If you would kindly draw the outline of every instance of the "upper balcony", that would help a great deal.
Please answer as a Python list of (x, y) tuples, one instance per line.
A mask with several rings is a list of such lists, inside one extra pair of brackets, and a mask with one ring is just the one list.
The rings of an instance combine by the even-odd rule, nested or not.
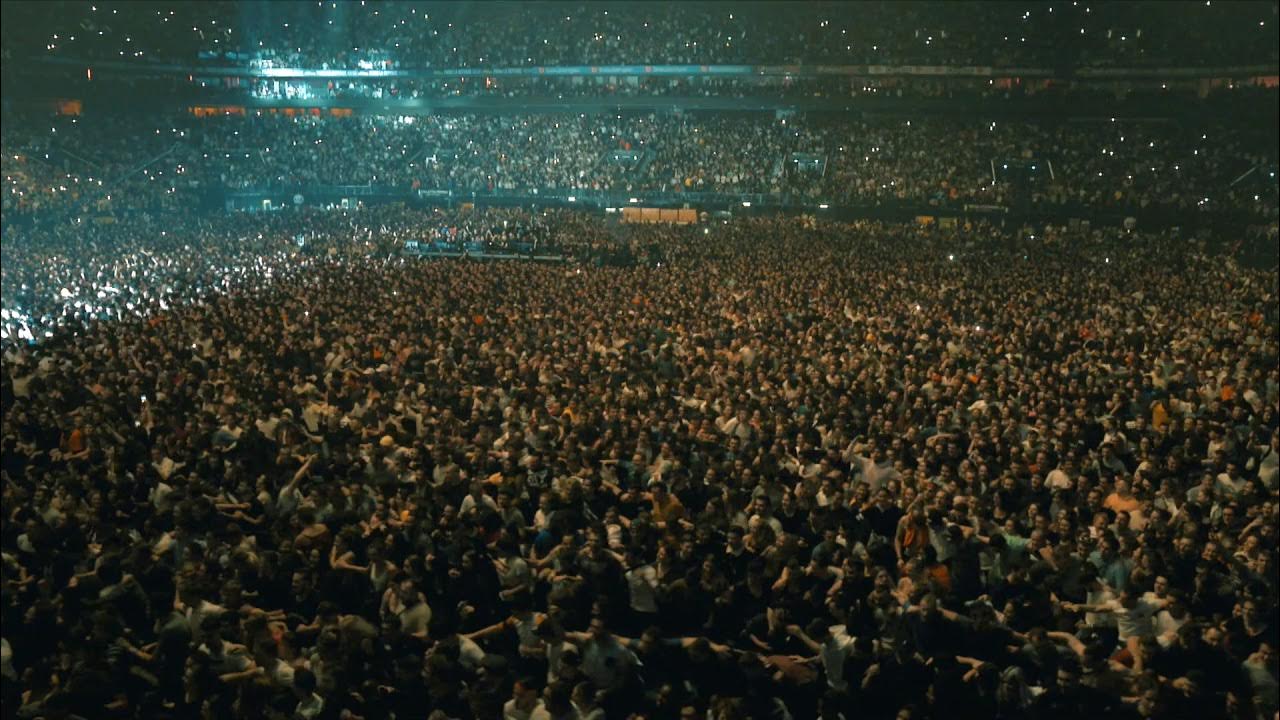
[(1010, 69), (1040, 69), (1069, 74), (1106, 69), (1190, 69), (1277, 65), (1279, 47), (1277, 3), (1223, 1), (1094, 3), (1069, 0), (1058, 2), (789, 2), (681, 3), (665, 2), (519, 3), (365, 2), (115, 2), (90, 0), (78, 2), (8, 2), (3, 7), (4, 59), (64, 58), (87, 63), (112, 62), (267, 70), (362, 71), (537, 69), (541, 73), (564, 67), (693, 65), (987, 68), (1006, 75)]

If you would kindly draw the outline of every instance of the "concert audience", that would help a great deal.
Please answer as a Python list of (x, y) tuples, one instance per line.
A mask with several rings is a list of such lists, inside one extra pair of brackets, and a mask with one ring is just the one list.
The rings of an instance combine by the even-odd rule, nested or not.
[[(1277, 57), (1275, 2), (1140, 2), (1054, 5), (975, 2), (864, 3), (796, 2), (781, 13), (775, 3), (743, 2), (730, 6), (664, 2), (610, 3), (485, 3), (340, 2), (239, 4), (231, 3), (95, 2), (13, 3), (5, 7), (5, 48), (10, 57), (251, 65), (265, 67), (360, 68), (441, 68), (627, 64), (926, 65), (1029, 67), (1124, 66), (1215, 66), (1275, 64)], [(22, 31), (31, 14), (41, 14), (50, 33), (37, 36)]]
[[(165, 216), (71, 229), (8, 227), (3, 249), (5, 311), (28, 310), (39, 335), (3, 338), (3, 706), (18, 717), (511, 718), (884, 718), (1275, 717), (1278, 404), (1276, 277), (1175, 234), (751, 219), (686, 227), (611, 227), (590, 215), (424, 214), (386, 206), (349, 214), (306, 211), (176, 222)], [(557, 237), (656, 250), (661, 259), (634, 263), (420, 260), (399, 253), (404, 240), (447, 224), (481, 236), (505, 221)]]
[(366, 185), (493, 194), (536, 191), (566, 194), (664, 192), (762, 193), (811, 204), (1025, 205), (1045, 209), (1071, 208), (1227, 212), (1267, 221), (1277, 217), (1277, 157), (1274, 137), (1240, 124), (1152, 122), (1034, 123), (947, 118), (849, 120), (800, 115), (770, 119), (709, 114), (634, 114), (431, 115), (416, 117), (320, 117), (256, 113), (250, 116), (168, 117), (141, 126), (128, 117), (16, 118), (3, 131), (4, 209), (167, 210), (198, 205), (210, 191), (332, 185)]

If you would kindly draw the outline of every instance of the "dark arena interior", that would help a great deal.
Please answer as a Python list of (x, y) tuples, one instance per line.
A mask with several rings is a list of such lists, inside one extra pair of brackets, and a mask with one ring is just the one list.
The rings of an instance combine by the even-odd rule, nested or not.
[(471, 2), (94, 1), (2, 2), (2, 574), (1, 683), (3, 720), (1277, 720), (1280, 397), (1277, 278), (1280, 40), (1277, 2)]

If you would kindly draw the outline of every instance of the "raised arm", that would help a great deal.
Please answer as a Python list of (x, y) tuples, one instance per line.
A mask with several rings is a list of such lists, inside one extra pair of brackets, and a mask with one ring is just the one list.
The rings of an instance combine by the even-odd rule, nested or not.
[(1046, 632), (1046, 636), (1054, 640), (1065, 643), (1078, 656), (1083, 657), (1085, 652), (1085, 645), (1080, 640), (1070, 633), (1055, 631)]
[(1100, 613), (1114, 613), (1118, 610), (1113, 606), (1106, 604), (1083, 604), (1068, 602), (1064, 602), (1059, 606), (1070, 612)]
[(337, 546), (336, 544), (331, 547), (330, 554), (330, 560), (331, 568), (351, 572), (360, 573), (364, 573), (368, 571), (368, 567), (353, 564), (351, 560), (354, 556), (354, 552), (348, 551), (340, 555), (337, 554)]
[(312, 464), (317, 457), (317, 454), (311, 454), (305, 461), (286, 486), (286, 488), (292, 488), (305, 477), (309, 474)]
[(799, 640), (813, 653), (820, 653), (821, 649), (821, 645), (808, 636), (799, 625), (792, 624), (787, 626), (787, 633)]
[(505, 631), (509, 625), (509, 620), (504, 620), (497, 623), (468, 634), (461, 634), (461, 636), (474, 641), (480, 640), (497, 635)]

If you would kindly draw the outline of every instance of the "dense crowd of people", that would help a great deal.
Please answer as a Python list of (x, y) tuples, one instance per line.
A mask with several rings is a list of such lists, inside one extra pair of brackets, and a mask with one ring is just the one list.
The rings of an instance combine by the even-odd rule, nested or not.
[[(18, 717), (511, 718), (1057, 718), (1274, 717), (1277, 706), (1276, 552), (1279, 445), (1275, 271), (1249, 270), (1193, 238), (1045, 228), (831, 224), (783, 217), (684, 227), (611, 227), (592, 215), (423, 214), (386, 206), (360, 212), (227, 216), (200, 224), (161, 218), (62, 230), (10, 228), (3, 242), (3, 706)], [(495, 228), (501, 220), (601, 246), (660, 247), (662, 260), (625, 267), (406, 259), (397, 250), (422, 227)], [(14, 312), (49, 321), (35, 337), (10, 334)]]
[(187, 105), (233, 105), (250, 101), (322, 101), (338, 105), (378, 100), (389, 115), (399, 103), (408, 111), (421, 99), (446, 99), (468, 102), (598, 100), (606, 102), (664, 98), (675, 104), (689, 98), (737, 99), (786, 106), (780, 101), (853, 101), (869, 109), (883, 109), (907, 101), (950, 101), (960, 110), (970, 102), (990, 103), (989, 110), (1002, 113), (1019, 107), (1045, 111), (1056, 104), (1080, 113), (1151, 117), (1212, 106), (1225, 116), (1275, 104), (1275, 78), (1255, 72), (1225, 73), (1205, 84), (1195, 76), (1146, 78), (1068, 78), (1020, 73), (941, 76), (926, 73), (900, 76), (852, 70), (847, 73), (810, 74), (789, 66), (762, 74), (733, 76), (691, 69), (676, 74), (648, 75), (643, 67), (634, 65), (630, 73), (601, 68), (579, 75), (471, 75), (323, 78), (262, 77), (249, 68), (232, 80), (177, 71), (161, 72), (114, 66), (98, 67), (91, 76), (75, 65), (32, 64), (5, 76), (16, 95), (89, 97), (97, 101), (128, 95), (165, 98), (170, 109)]
[(0, 325), (0, 338), (18, 345), (43, 339), (84, 323), (114, 321), (162, 312), (181, 300), (240, 290), (248, 283), (272, 280), (276, 263), (300, 261), (320, 255), (341, 243), (378, 257), (400, 256), (411, 243), (455, 252), (472, 248), (491, 253), (515, 252), (589, 259), (609, 247), (608, 235), (580, 214), (551, 210), (533, 214), (516, 209), (408, 209), (396, 206), (373, 206), (354, 213), (310, 208), (282, 213), (183, 216), (183, 222), (174, 224), (170, 215), (139, 214), (108, 223), (70, 221), (29, 228), (11, 227), (0, 247), (4, 315)]
[[(349, 109), (106, 114), (32, 115), (5, 99), (0, 141), (0, 712), (6, 720), (384, 720), (1079, 720), (1280, 720), (1280, 238), (1274, 110), (1245, 97), (1145, 121), (843, 113), (511, 112), (368, 116)], [(933, 64), (1053, 67), (1276, 63), (1277, 3), (789, 3), (414, 3), (408, 2), (186, 3), (94, 1), (0, 4), (6, 87), (32, 57), (370, 69), (635, 63)], [(236, 90), (271, 98), (750, 95), (757, 82), (507, 80), (246, 84)], [(758, 85), (789, 97), (872, 94), (978, 100), (1043, 92), (1084, 102), (1096, 86), (903, 79), (792, 79)], [(1130, 214), (1191, 221), (1171, 230), (1097, 222)], [(600, 212), (661, 194), (682, 212)], [(856, 210), (917, 215), (913, 223), (835, 222)], [(1020, 224), (1042, 210), (1077, 218), (1068, 225)], [(261, 213), (261, 195), (284, 200), (285, 208)]]
[[(1253, 65), (1277, 62), (1276, 2), (1142, 2), (1044, 5), (1033, 3), (944, 2), (788, 3), (782, 13), (777, 3), (743, 2), (729, 6), (666, 2), (616, 3), (432, 3), (396, 2), (236, 3), (94, 2), (12, 3), (5, 6), (6, 53), (29, 57), (62, 57), (97, 60), (216, 62), (268, 66), (357, 68), (527, 66), (623, 64), (876, 64), (1068, 67), (1080, 65)], [(39, 15), (43, 35), (26, 34), (33, 15)]]
[(248, 116), (168, 117), (140, 123), (133, 117), (88, 116), (5, 122), (3, 136), (4, 208), (120, 206), (163, 210), (191, 204), (208, 190), (353, 185), (490, 193), (522, 191), (622, 193), (659, 192), (767, 193), (814, 202), (877, 206), (885, 203), (1027, 205), (1112, 209), (1233, 212), (1274, 220), (1277, 195), (1277, 139), (1265, 125), (1189, 122), (1012, 122), (943, 117), (854, 119), (816, 115), (606, 114), (453, 115), (324, 117), (257, 112)]
[[(1252, 104), (1263, 106), (1276, 95), (1259, 77), (1228, 81), (1205, 93), (1197, 82), (1101, 82), (1065, 81), (1055, 78), (987, 77), (871, 76), (863, 74), (805, 76), (785, 73), (745, 77), (702, 75), (625, 75), (498, 77), (492, 76), (419, 79), (414, 78), (317, 80), (248, 78), (250, 96), (262, 99), (326, 99), (330, 100), (377, 99), (389, 101), (437, 98), (538, 99), (708, 98), (761, 99), (812, 99), (873, 101), (918, 100), (982, 101), (999, 111), (1011, 104), (1062, 101), (1115, 108), (1138, 104), (1190, 108), (1211, 103), (1215, 107)], [(169, 81), (168, 92), (195, 92), (186, 76)], [(91, 89), (91, 82), (77, 82), (82, 91)], [(111, 79), (134, 82), (122, 74)], [(204, 80), (199, 89), (215, 87)]]
[(932, 98), (997, 100), (1030, 97), (1021, 86), (1011, 87), (1006, 79), (999, 88), (991, 78), (950, 79), (945, 84), (933, 79), (845, 77), (797, 77), (785, 75), (740, 78), (692, 76), (516, 77), (460, 77), (444, 79), (350, 79), (314, 81), (303, 79), (282, 80), (265, 78), (250, 80), (250, 95), (256, 98), (287, 99), (366, 99), (405, 100), (442, 97), (537, 98), (595, 98), (670, 97), (791, 98)]

